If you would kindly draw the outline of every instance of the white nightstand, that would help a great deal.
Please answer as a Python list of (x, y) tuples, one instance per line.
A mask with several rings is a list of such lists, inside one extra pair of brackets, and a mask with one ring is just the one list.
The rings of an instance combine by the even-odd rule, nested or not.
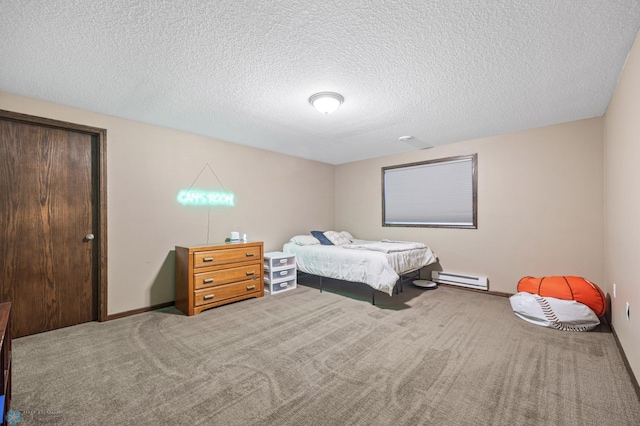
[(295, 255), (281, 252), (269, 252), (264, 254), (264, 281), (265, 293), (276, 294), (288, 290), (296, 289), (297, 285), (296, 262)]

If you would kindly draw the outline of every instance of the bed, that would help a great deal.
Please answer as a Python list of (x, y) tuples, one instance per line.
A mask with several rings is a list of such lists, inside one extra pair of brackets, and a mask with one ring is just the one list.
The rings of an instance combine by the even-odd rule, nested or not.
[[(397, 293), (402, 283), (401, 277), (414, 272), (425, 266), (436, 262), (437, 258), (431, 249), (423, 243), (385, 240), (375, 241), (355, 239), (347, 232), (328, 231), (321, 233), (313, 231), (312, 235), (300, 235), (292, 237), (283, 247), (283, 252), (296, 255), (296, 262), (298, 270), (304, 273), (321, 277), (320, 288), (322, 292), (322, 277), (367, 284), (373, 289), (392, 295), (395, 287)], [(372, 303), (375, 304), (375, 292), (372, 290)]]

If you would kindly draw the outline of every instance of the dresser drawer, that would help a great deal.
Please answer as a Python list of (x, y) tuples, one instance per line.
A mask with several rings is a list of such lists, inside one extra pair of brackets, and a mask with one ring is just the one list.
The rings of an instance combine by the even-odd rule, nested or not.
[(256, 259), (260, 260), (261, 256), (260, 247), (242, 247), (241, 248), (237, 248), (209, 251), (203, 251), (194, 253), (194, 268), (198, 268), (221, 265), (232, 263), (248, 261)]
[(196, 289), (206, 287), (216, 286), (254, 278), (259, 279), (262, 273), (262, 268), (260, 263), (255, 263), (243, 266), (194, 274), (194, 285)]
[(200, 306), (239, 296), (241, 296), (253, 293), (259, 293), (262, 291), (261, 284), (261, 280), (251, 280), (230, 284), (206, 288), (194, 291), (195, 297), (195, 306)]

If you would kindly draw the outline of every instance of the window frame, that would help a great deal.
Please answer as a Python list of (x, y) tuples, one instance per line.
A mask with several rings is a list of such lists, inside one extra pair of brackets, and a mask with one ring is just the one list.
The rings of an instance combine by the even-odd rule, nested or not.
[[(384, 167), (381, 168), (381, 176), (382, 180), (381, 184), (382, 194), (382, 227), (415, 227), (438, 228), (473, 229), (478, 229), (477, 206), (477, 176), (478, 170), (477, 157), (477, 153), (472, 154), (448, 157)], [(386, 216), (386, 198), (385, 173), (390, 170), (435, 164), (448, 163), (456, 163), (470, 159), (471, 163), (472, 215), (472, 224), (462, 223), (457, 224), (453, 222), (449, 224), (424, 222), (406, 223), (388, 223)]]

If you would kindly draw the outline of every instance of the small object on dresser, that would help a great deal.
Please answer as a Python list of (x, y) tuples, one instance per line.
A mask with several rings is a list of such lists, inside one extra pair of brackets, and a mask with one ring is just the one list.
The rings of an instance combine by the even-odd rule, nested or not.
[(297, 275), (295, 255), (281, 252), (269, 252), (264, 254), (264, 271), (265, 293), (274, 294), (297, 288)]

